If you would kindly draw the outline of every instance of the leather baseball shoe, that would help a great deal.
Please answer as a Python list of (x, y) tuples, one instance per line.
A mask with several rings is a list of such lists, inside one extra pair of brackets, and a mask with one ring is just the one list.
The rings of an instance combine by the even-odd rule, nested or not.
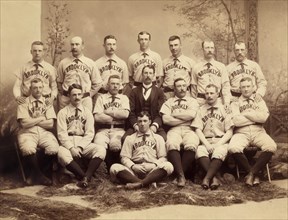
[(256, 186), (260, 184), (260, 178), (257, 176), (256, 175), (253, 182), (253, 186)]
[(247, 176), (245, 178), (245, 184), (248, 186), (253, 186), (254, 178), (254, 174), (250, 172), (249, 172)]
[(177, 179), (177, 186), (180, 187), (184, 187), (186, 182), (185, 176), (183, 175), (179, 175)]
[(209, 181), (210, 183), (209, 179), (204, 178), (202, 182), (201, 186), (204, 190), (208, 190), (209, 188)]

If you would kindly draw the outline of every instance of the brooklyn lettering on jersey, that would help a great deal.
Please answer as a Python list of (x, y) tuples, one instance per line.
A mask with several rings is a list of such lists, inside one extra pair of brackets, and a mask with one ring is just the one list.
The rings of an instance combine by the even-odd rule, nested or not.
[[(118, 72), (119, 73), (123, 74), (123, 72), (124, 72), (122, 68), (118, 67), (119, 66), (112, 65), (111, 68), (112, 69)], [(105, 65), (107, 66), (103, 66), (103, 67), (99, 69), (101, 75), (104, 71), (109, 71), (110, 69), (109, 70), (109, 65)]]
[(165, 69), (166, 72), (172, 69), (176, 68), (180, 70), (181, 70), (185, 69), (183, 70), (188, 71), (188, 69), (182, 65), (178, 63), (176, 65), (172, 64), (167, 64), (164, 69)]
[(74, 63), (71, 64), (67, 67), (65, 68), (64, 72), (67, 73), (70, 71), (75, 70), (80, 70), (88, 74), (89, 74), (89, 69), (87, 68), (88, 67), (82, 64), (72, 64)]
[(240, 109), (240, 113), (248, 109), (258, 110), (259, 108), (259, 106), (252, 104), (247, 104), (240, 106), (239, 111)]
[(134, 150), (140, 147), (147, 146), (151, 147), (151, 149), (155, 150), (156, 148), (156, 143), (154, 142), (152, 142), (148, 140), (144, 141), (142, 140), (139, 142), (134, 143), (132, 147), (133, 147), (133, 151)]
[(211, 68), (209, 69), (200, 70), (202, 71), (198, 72), (198, 76), (201, 77), (206, 74), (210, 73), (219, 77), (221, 77), (221, 72), (218, 70), (217, 70)]
[(78, 116), (73, 115), (71, 116), (66, 118), (66, 121), (67, 125), (72, 124), (70, 123), (76, 120), (79, 121), (83, 124), (87, 123), (86, 122), (86, 119), (82, 116), (78, 115)]
[(179, 109), (187, 110), (188, 106), (187, 104), (181, 104), (179, 105), (175, 105), (171, 107), (171, 111), (173, 112), (174, 110)]
[(156, 64), (153, 60), (142, 58), (144, 59), (138, 60), (138, 61), (134, 63), (134, 67), (135, 69), (139, 67), (138, 66), (142, 65), (143, 64), (151, 65), (156, 66)]
[(36, 70), (32, 70), (27, 72), (24, 72), (23, 77), (27, 79), (32, 76), (37, 76), (35, 75), (40, 76), (44, 78), (47, 79), (49, 78), (49, 74), (46, 72), (42, 70), (38, 70), (40, 69)]
[(252, 70), (246, 69), (242, 70), (244, 69), (240, 69), (233, 71), (230, 76), (230, 79), (232, 79), (239, 75), (244, 73), (245, 74), (250, 75), (254, 77), (256, 76), (256, 72)]
[(224, 117), (216, 113), (211, 113), (207, 114), (203, 117), (202, 118), (203, 123), (206, 123), (208, 119), (213, 118), (220, 121), (221, 122), (222, 122), (226, 119)]
[(104, 105), (104, 109), (106, 110), (111, 107), (120, 108), (122, 105), (121, 104), (117, 102), (112, 102), (114, 103), (110, 102), (105, 104)]

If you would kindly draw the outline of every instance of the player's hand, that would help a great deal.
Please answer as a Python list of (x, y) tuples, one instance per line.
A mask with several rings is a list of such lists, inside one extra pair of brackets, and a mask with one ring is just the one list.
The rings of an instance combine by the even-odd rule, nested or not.
[(17, 98), (16, 96), (16, 101), (18, 105), (24, 104), (26, 99), (26, 97), (22, 96), (18, 96)]
[(142, 166), (145, 168), (146, 172), (147, 173), (151, 171), (152, 170), (157, 167), (157, 165), (153, 163), (142, 163)]
[(53, 102), (54, 100), (51, 96), (50, 98), (46, 98), (45, 100), (45, 104), (48, 106), (53, 105)]
[(139, 176), (146, 174), (146, 170), (144, 166), (141, 164), (134, 164), (132, 167), (133, 172)]
[(150, 125), (150, 130), (154, 133), (158, 132), (157, 131), (157, 130), (156, 126), (152, 125), (151, 127)]
[(213, 153), (214, 147), (213, 149), (213, 145), (209, 144), (205, 145), (205, 146), (209, 154)]
[(70, 149), (70, 151), (72, 155), (73, 158), (80, 158), (81, 156), (81, 152), (80, 148), (76, 147), (74, 147)]

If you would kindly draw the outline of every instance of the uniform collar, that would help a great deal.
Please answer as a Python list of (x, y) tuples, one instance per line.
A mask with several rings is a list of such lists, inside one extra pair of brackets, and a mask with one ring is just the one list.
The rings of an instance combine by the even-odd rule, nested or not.
[(248, 98), (247, 98), (242, 95), (238, 98), (242, 101), (246, 101), (248, 99), (253, 101), (254, 103), (255, 99), (255, 94), (253, 94)]
[(40, 61), (42, 62), (36, 63), (32, 60), (31, 61), (31, 67), (32, 67), (37, 64), (41, 67), (43, 68), (44, 66), (44, 60)]
[[(68, 106), (68, 107), (70, 111), (70, 112), (75, 111), (76, 107), (74, 106), (70, 103)], [(83, 106), (81, 103), (78, 108), (82, 113), (84, 110)]]
[(152, 134), (150, 129), (145, 133), (143, 133), (139, 131), (138, 133), (137, 131), (137, 137), (142, 137), (144, 134), (147, 135), (151, 136)]
[(80, 54), (82, 55), (77, 58), (73, 56), (71, 56), (71, 60), (73, 61), (77, 59), (79, 59), (82, 63), (83, 61), (84, 56), (85, 58), (84, 54)]
[(38, 99), (34, 98), (31, 94), (29, 97), (30, 102), (33, 102), (37, 100), (43, 103), (45, 103), (45, 99), (42, 95), (40, 99)]
[(116, 61), (118, 57), (117, 56), (116, 54), (113, 54), (112, 57), (108, 57), (107, 55), (104, 55), (105, 60), (107, 61), (111, 59), (112, 60), (116, 62), (117, 64), (117, 61)]

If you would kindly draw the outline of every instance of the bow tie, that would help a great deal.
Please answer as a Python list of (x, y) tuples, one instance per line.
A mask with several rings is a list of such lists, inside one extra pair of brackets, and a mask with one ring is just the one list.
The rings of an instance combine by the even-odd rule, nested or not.
[(179, 63), (180, 61), (176, 58), (173, 59), (174, 63), (174, 66), (176, 66), (178, 61)]
[(119, 98), (115, 96), (117, 95), (111, 95), (111, 101), (112, 99), (111, 103), (113, 103), (116, 99), (120, 99)]
[(178, 104), (179, 106), (181, 103), (181, 101), (186, 101), (186, 99), (181, 98), (174, 101), (179, 103)]
[(76, 118), (79, 114), (79, 111), (82, 111), (78, 108), (75, 108), (75, 116)]
[(38, 108), (39, 106), (40, 101), (38, 100), (33, 101), (35, 102), (35, 107)]
[(150, 56), (146, 53), (142, 53), (142, 55), (145, 59), (146, 56)]
[(109, 64), (108, 67), (110, 71), (112, 68), (112, 63), (115, 62), (116, 64), (116, 61), (112, 59), (108, 59)]
[(244, 68), (245, 64), (242, 62), (238, 64), (240, 65), (242, 70), (244, 70)]
[(32, 66), (35, 66), (35, 70), (38, 70), (39, 67), (42, 67), (42, 65), (38, 63), (36, 63)]
[(144, 141), (146, 141), (146, 137), (149, 137), (151, 135), (149, 134), (144, 134), (141, 136), (139, 136), (143, 138), (141, 139)]
[(207, 67), (207, 69), (211, 69), (209, 68), (213, 65), (209, 62), (205, 64)]
[(75, 62), (77, 65), (80, 61), (81, 63), (80, 59), (77, 58), (72, 61)]
[(149, 90), (153, 87), (151, 86), (147, 88), (143, 86), (142, 86), (144, 90), (144, 97), (148, 91)]
[(217, 107), (213, 107), (213, 106), (209, 108), (211, 114), (215, 113), (214, 112), (215, 109), (216, 111)]
[(255, 101), (251, 98), (247, 98), (246, 100), (249, 105), (251, 100), (252, 103), (253, 102)]

